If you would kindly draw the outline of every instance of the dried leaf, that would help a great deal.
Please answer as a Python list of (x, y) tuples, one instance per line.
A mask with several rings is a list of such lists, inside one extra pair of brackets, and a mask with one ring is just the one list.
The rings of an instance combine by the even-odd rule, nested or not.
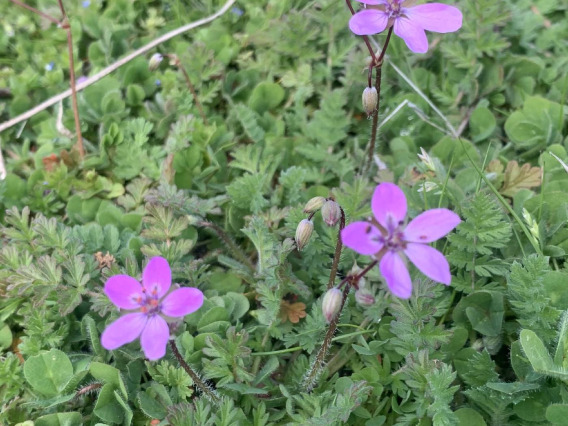
[(516, 161), (510, 161), (507, 165), (504, 176), (504, 183), (500, 190), (501, 193), (506, 196), (513, 197), (520, 189), (536, 187), (541, 184), (542, 169), (539, 167), (531, 167), (531, 165), (527, 163), (520, 167)]
[(306, 317), (306, 311), (305, 313), (306, 305), (301, 302), (291, 303), (285, 300), (281, 300), (280, 317), (282, 322), (286, 322), (288, 320), (293, 323), (298, 323), (300, 319)]

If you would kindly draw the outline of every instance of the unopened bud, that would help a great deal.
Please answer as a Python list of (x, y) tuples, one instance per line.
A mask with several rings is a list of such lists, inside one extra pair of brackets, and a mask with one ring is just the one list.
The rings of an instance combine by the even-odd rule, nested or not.
[(367, 115), (368, 116), (372, 115), (376, 110), (378, 102), (378, 93), (375, 87), (366, 87), (363, 92), (362, 97), (362, 101), (363, 107)]
[(150, 71), (154, 71), (157, 70), (163, 59), (163, 57), (161, 54), (157, 53), (156, 53), (152, 55), (149, 61), (149, 67)]
[(310, 238), (313, 231), (314, 226), (312, 221), (307, 219), (303, 219), (298, 225), (296, 231), (295, 238), (296, 244), (298, 251), (301, 251), (309, 241)]
[(321, 209), (322, 216), (325, 223), (329, 226), (335, 226), (339, 220), (341, 216), (341, 209), (338, 203), (332, 200), (327, 200), (323, 205)]
[(303, 211), (305, 213), (311, 213), (320, 209), (326, 201), (326, 198), (319, 196), (310, 199), (306, 204)]
[(326, 292), (322, 301), (322, 312), (327, 322), (330, 323), (340, 310), (343, 296), (341, 291), (337, 288), (332, 288)]
[(369, 306), (374, 304), (375, 302), (375, 298), (373, 294), (368, 290), (364, 288), (359, 288), (355, 293), (355, 299), (358, 304), (365, 306)]

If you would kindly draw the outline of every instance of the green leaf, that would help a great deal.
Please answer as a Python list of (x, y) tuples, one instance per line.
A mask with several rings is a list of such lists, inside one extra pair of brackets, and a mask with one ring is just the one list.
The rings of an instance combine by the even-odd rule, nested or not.
[(555, 370), (555, 365), (549, 353), (544, 344), (537, 334), (531, 330), (523, 329), (520, 334), (520, 342), (524, 352), (528, 358), (534, 370), (538, 372), (543, 372)]
[(47, 352), (34, 356), (27, 359), (24, 365), (24, 375), (26, 379), (35, 390), (48, 397), (56, 396), (62, 391), (73, 376), (73, 367), (69, 359), (65, 353), (57, 349), (53, 349)]
[(458, 421), (458, 426), (486, 426), (486, 422), (481, 414), (472, 408), (465, 407), (459, 409), (455, 411)]
[(568, 404), (551, 404), (546, 410), (546, 419), (552, 423), (560, 425), (566, 424), (566, 420), (568, 417)]
[(115, 388), (112, 384), (108, 383), (102, 387), (97, 399), (93, 413), (106, 422), (116, 424), (121, 423), (124, 417), (124, 411), (120, 403), (117, 399), (114, 392)]
[(116, 388), (120, 389), (120, 390), (126, 399), (128, 396), (127, 392), (120, 373), (118, 369), (106, 364), (98, 362), (91, 362), (89, 370), (90, 374), (97, 379)]
[(43, 416), (38, 418), (35, 422), (35, 426), (79, 426), (83, 425), (83, 420), (81, 414), (78, 412), (69, 412), (67, 413), (56, 413)]
[(272, 110), (280, 104), (284, 98), (285, 92), (283, 88), (279, 84), (270, 82), (260, 82), (254, 89), (249, 99), (248, 103), (249, 107), (256, 111), (257, 113), (262, 114), (267, 111)]
[(485, 139), (491, 135), (494, 131), (496, 127), (496, 120), (494, 116), (488, 108), (484, 107), (477, 107), (473, 112), (470, 118), (469, 126), (471, 131), (472, 137), (473, 142), (478, 142)]

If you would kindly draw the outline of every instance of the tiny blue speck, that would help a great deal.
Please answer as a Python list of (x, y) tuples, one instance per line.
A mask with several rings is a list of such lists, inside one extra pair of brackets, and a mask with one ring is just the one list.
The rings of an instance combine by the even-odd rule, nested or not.
[(232, 9), (231, 7), (231, 13), (236, 14), (234, 15), (240, 16), (244, 14), (243, 10), (237, 7), (233, 7)]
[(90, 0), (84, 0), (82, 3), (82, 7), (85, 8), (89, 7), (91, 3)]
[(161, 86), (161, 82), (158, 78), (155, 82), (156, 87), (157, 86)]
[(53, 70), (55, 65), (53, 61), (45, 65), (45, 70), (47, 71), (51, 71)]

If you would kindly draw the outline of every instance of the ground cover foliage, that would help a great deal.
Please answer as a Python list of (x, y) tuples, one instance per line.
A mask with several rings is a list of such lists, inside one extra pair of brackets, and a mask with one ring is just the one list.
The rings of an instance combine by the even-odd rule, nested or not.
[[(79, 93), (79, 110), (87, 154), (83, 161), (74, 150), (74, 120), (70, 104), (47, 110), (0, 134), (8, 175), (0, 184), (0, 423), (42, 426), (94, 424), (249, 425), (483, 425), (564, 424), (568, 412), (568, 306), (565, 258), (568, 247), (568, 171), (558, 159), (567, 162), (568, 6), (553, 0), (461, 0), (455, 3), (464, 13), (463, 29), (454, 34), (429, 34), (430, 51), (423, 55), (412, 54), (398, 37), (392, 40), (384, 66), (377, 157), (369, 172), (361, 173), (371, 129), (360, 100), (366, 83), (367, 49), (348, 29), (349, 12), (343, 1), (251, 0), (239, 2), (220, 19), (161, 45), (156, 52), (177, 55), (196, 89), (206, 120), (202, 118), (182, 73), (166, 59), (152, 72), (147, 54)], [(298, 253), (293, 237), (307, 201), (314, 196), (333, 197), (345, 211), (348, 223), (370, 215), (369, 199), (376, 184), (385, 181), (398, 183), (408, 198), (410, 218), (431, 207), (445, 207), (457, 212), (463, 221), (448, 237), (436, 243), (453, 267), (450, 287), (432, 282), (412, 268), (414, 294), (406, 301), (389, 294), (376, 267), (364, 278), (375, 302), (362, 306), (350, 292), (324, 365), (311, 392), (304, 386), (327, 329), (320, 302), (327, 289), (339, 229), (325, 225), (318, 212), (310, 242)], [(148, 258), (163, 255), (171, 264), (174, 283), (200, 288), (206, 296), (202, 308), (185, 318), (174, 335), (181, 354), (221, 398), (218, 402), (199, 393), (170, 350), (161, 361), (147, 361), (136, 342), (110, 352), (101, 347), (100, 334), (120, 313), (102, 292), (106, 278), (120, 273), (139, 278)], [(164, 32), (213, 13), (222, 5), (219, 1), (65, 1), (74, 37), (77, 75), (90, 75)], [(0, 4), (0, 118), (4, 121), (68, 88), (68, 60), (64, 32), (7, 1)], [(371, 261), (345, 248), (340, 258), (337, 281)], [(44, 11), (58, 13), (56, 2), (44, 0), (29, 3)], [(429, 154), (428, 162), (419, 160), (420, 147)]]

